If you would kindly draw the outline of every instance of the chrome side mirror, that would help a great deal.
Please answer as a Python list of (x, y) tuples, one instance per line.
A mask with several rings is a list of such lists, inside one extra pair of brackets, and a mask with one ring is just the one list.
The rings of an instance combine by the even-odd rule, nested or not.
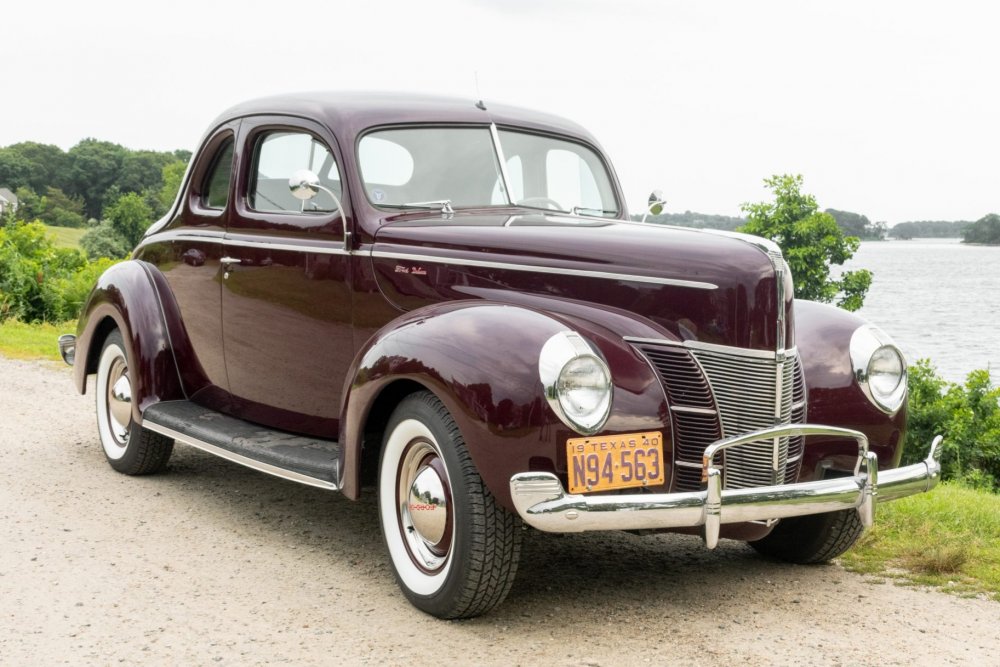
[(321, 188), (319, 177), (308, 169), (301, 169), (294, 172), (289, 179), (288, 183), (291, 193), (295, 198), (305, 201), (313, 199), (318, 193)]
[(657, 189), (651, 193), (648, 199), (648, 206), (642, 218), (641, 222), (645, 222), (647, 217), (649, 214), (658, 215), (662, 212), (666, 203), (661, 190)]
[[(303, 202), (302, 207), (305, 211), (305, 202), (313, 199), (321, 191), (327, 193), (332, 199), (336, 207), (337, 212), (346, 226), (346, 216), (339, 198), (335, 192), (321, 184), (318, 176), (308, 169), (299, 169), (293, 173), (288, 182), (290, 191), (293, 196)], [(344, 249), (349, 251), (351, 242), (350, 237), (350, 230), (345, 227)]]

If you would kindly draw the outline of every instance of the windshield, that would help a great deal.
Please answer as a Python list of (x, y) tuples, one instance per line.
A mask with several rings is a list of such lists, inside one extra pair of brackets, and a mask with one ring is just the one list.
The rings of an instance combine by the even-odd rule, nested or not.
[(498, 131), (510, 193), (506, 190), (490, 128), (409, 127), (375, 131), (364, 136), (359, 143), (359, 162), (366, 193), (373, 205), (390, 207), (438, 208), (446, 201), (456, 208), (518, 205), (568, 213), (613, 216), (619, 212), (610, 178), (599, 155), (584, 145), (553, 137), (509, 130)]

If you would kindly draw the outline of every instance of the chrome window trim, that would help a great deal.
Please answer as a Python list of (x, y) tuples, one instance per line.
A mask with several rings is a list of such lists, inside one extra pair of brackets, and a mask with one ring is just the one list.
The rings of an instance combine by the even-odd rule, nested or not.
[(497, 127), (495, 123), (490, 123), (490, 131), (494, 146), (495, 153), (499, 164), (500, 177), (503, 183), (504, 195), (507, 205), (514, 204), (510, 187), (510, 179), (507, 170), (505, 155), (502, 148)]
[(223, 232), (215, 233), (170, 232), (166, 231), (145, 239), (139, 244), (138, 249), (155, 242), (164, 241), (182, 241), (208, 243), (217, 243), (224, 246), (233, 247), (249, 247), (293, 251), (318, 254), (341, 255), (345, 256), (356, 254), (343, 247), (308, 244), (295, 244), (269, 241), (265, 236), (259, 239), (249, 238), (233, 238), (225, 236)]
[(657, 284), (698, 289), (713, 290), (719, 288), (715, 284), (696, 281), (624, 274), (590, 270), (532, 265), (459, 258), (385, 251), (370, 251), (371, 258), (394, 259), (487, 268), (492, 268), (561, 275), (565, 275)]
[(232, 247), (247, 247), (306, 252), (315, 254), (348, 255), (352, 254), (348, 249), (328, 246), (289, 244), (290, 243), (276, 243), (264, 240), (223, 238), (222, 245)]

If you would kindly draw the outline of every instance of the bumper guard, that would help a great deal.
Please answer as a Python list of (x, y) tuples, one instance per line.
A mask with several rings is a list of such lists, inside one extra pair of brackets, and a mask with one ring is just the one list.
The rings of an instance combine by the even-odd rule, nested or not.
[[(707, 482), (707, 489), (695, 492), (588, 496), (568, 494), (555, 474), (544, 472), (516, 473), (510, 480), (511, 495), (518, 513), (527, 524), (545, 532), (578, 532), (598, 530), (633, 530), (704, 526), (706, 546), (711, 549), (717, 546), (721, 524), (770, 520), (851, 509), (856, 509), (865, 527), (873, 525), (876, 503), (928, 491), (937, 483), (941, 468), (939, 463), (941, 436), (935, 437), (928, 455), (923, 462), (879, 473), (876, 453), (868, 451), (868, 437), (856, 430), (816, 425), (784, 425), (717, 441), (705, 449), (702, 479)], [(722, 469), (713, 464), (715, 456), (725, 449), (758, 441), (788, 436), (835, 436), (855, 439), (858, 444), (858, 457), (853, 476), (793, 484), (722, 490)]]

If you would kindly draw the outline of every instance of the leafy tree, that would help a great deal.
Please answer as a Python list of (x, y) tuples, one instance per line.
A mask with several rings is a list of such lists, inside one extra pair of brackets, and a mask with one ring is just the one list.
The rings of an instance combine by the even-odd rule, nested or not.
[(180, 186), (187, 167), (187, 161), (176, 160), (163, 166), (162, 175), (162, 186), (157, 195), (161, 206), (164, 212), (173, 204)]
[(883, 240), (886, 235), (886, 226), (884, 222), (873, 223), (864, 215), (848, 211), (827, 208), (825, 212), (833, 216), (846, 236), (855, 236), (863, 240)]
[(138, 193), (126, 193), (120, 197), (108, 208), (106, 217), (114, 231), (123, 239), (129, 248), (134, 247), (152, 222), (153, 212)]
[(149, 189), (157, 191), (162, 187), (162, 172), (164, 167), (175, 159), (170, 153), (149, 151), (127, 151), (123, 158), (119, 175), (115, 183), (121, 192), (142, 192)]
[(88, 230), (80, 239), (80, 245), (91, 261), (97, 260), (101, 258), (119, 259), (127, 256), (131, 248), (109, 221), (104, 221)]
[(21, 186), (16, 189), (15, 194), (18, 199), (18, 207), (14, 214), (17, 219), (24, 221), (31, 221), (39, 218), (44, 211), (44, 203), (43, 198), (38, 196), (29, 186)]
[(96, 218), (101, 216), (104, 199), (108, 190), (117, 183), (121, 169), (127, 150), (120, 145), (88, 138), (71, 148), (68, 154), (69, 158), (68, 183), (70, 194), (82, 196), (85, 203), (85, 215)]
[(17, 151), (8, 147), (0, 149), (0, 185), (13, 191), (22, 187), (27, 187), (31, 179), (32, 164)]
[(994, 214), (988, 214), (968, 227), (964, 232), (963, 237), (963, 242), (995, 245), (1000, 244), (1000, 215)]
[(763, 182), (774, 193), (774, 201), (742, 204), (741, 210), (747, 215), (747, 224), (738, 230), (768, 238), (781, 247), (794, 279), (798, 298), (826, 302), (837, 300), (837, 305), (848, 310), (860, 309), (871, 282), (871, 273), (866, 270), (844, 272), (839, 280), (830, 278), (830, 264), (842, 264), (852, 257), (860, 244), (858, 237), (845, 237), (833, 216), (819, 210), (815, 197), (801, 192), (803, 181), (802, 175), (774, 175)]
[(19, 202), (17, 217), (25, 222), (39, 220), (49, 225), (64, 227), (82, 227), (85, 223), (83, 216), (83, 201), (79, 198), (68, 197), (60, 188), (48, 187), (44, 196), (37, 196), (34, 191), (26, 187), (21, 187), (17, 191)]
[[(27, 166), (25, 182), (16, 184), (29, 187), (36, 192), (43, 192), (49, 187), (65, 188), (68, 171), (68, 156), (59, 146), (30, 142), (22, 142), (17, 144), (13, 144), (2, 150), (15, 154), (21, 158)], [(4, 182), (1, 177), (0, 182)]]

